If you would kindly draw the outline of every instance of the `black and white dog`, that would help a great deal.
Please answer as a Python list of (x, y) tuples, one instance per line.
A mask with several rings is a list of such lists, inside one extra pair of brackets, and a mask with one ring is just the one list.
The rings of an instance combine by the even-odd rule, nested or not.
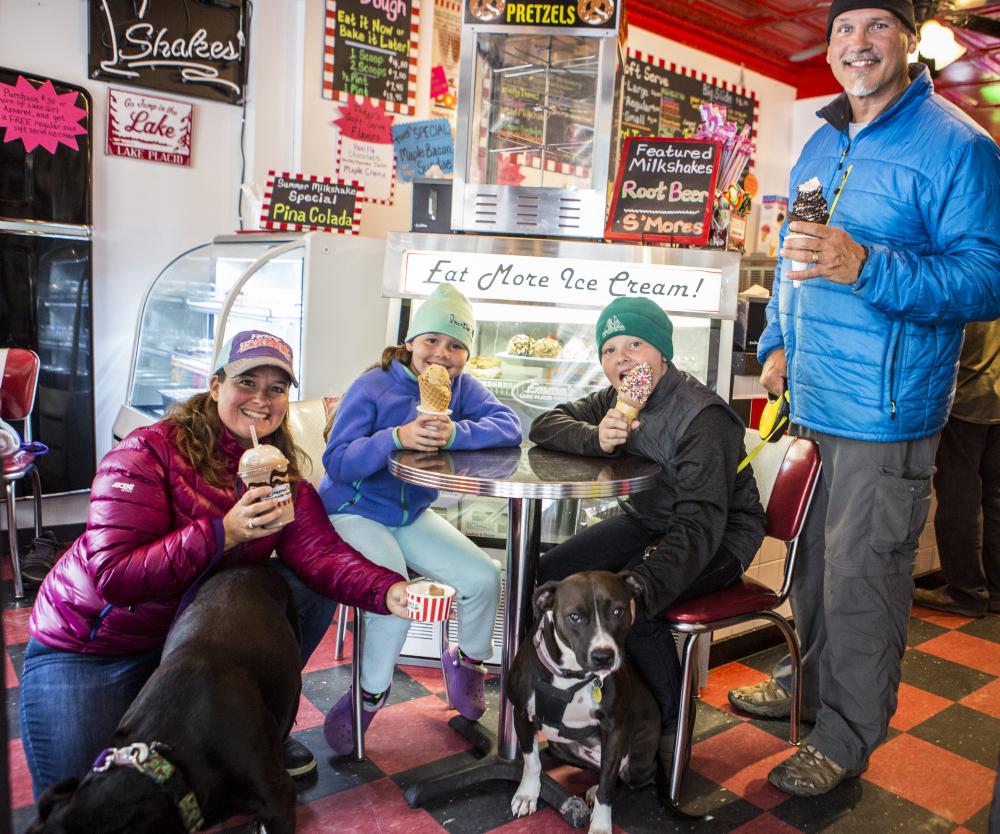
[(553, 754), (575, 765), (600, 771), (599, 783), (588, 791), (587, 798), (592, 805), (589, 834), (610, 834), (612, 829), (611, 806), (618, 778), (633, 787), (654, 781), (660, 729), (660, 711), (650, 691), (624, 656), (625, 637), (634, 619), (637, 589), (622, 576), (602, 571), (580, 573), (539, 587), (534, 596), (536, 627), (517, 652), (507, 682), (507, 695), (514, 708), (514, 725), (524, 761), (523, 776), (510, 806), (516, 818), (532, 813), (537, 809), (541, 769), (537, 733), (542, 731)]
[(250, 814), (272, 834), (295, 834), (295, 785), (283, 766), (282, 746), (295, 718), (301, 687), (297, 616), (289, 586), (279, 575), (263, 566), (236, 566), (211, 576), (175, 623), (167, 639), (161, 662), (120, 722), (100, 763), (83, 780), (65, 779), (48, 788), (38, 802), (39, 817), (27, 834), (184, 834), (211, 825), (238, 813)]

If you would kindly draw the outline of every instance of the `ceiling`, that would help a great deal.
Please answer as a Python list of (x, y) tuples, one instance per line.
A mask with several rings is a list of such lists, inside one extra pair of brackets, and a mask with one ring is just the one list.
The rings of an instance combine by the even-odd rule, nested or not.
[[(738, 64), (796, 87), (799, 99), (841, 91), (825, 62), (825, 51), (805, 60), (792, 61), (791, 57), (824, 42), (829, 2), (810, 0), (628, 0), (627, 13), (631, 24)], [(975, 119), (1000, 141), (1000, 39), (955, 27), (956, 40), (967, 49), (965, 55), (940, 72), (935, 79), (935, 89)], [(943, 8), (949, 6), (1000, 20), (1000, 2), (983, 2), (979, 0), (957, 0), (951, 3), (938, 3)]]

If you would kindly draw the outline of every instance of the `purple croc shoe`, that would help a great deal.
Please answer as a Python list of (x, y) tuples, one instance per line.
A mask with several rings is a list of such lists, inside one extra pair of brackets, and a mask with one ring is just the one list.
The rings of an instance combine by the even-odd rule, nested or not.
[[(335, 756), (342, 757), (350, 755), (354, 752), (354, 744), (352, 714), (352, 691), (350, 687), (344, 695), (326, 715), (324, 723), (324, 736)], [(387, 703), (389, 691), (388, 689), (374, 706), (363, 700), (363, 731), (366, 732), (376, 713)]]
[(470, 663), (467, 659), (460, 659), (457, 645), (448, 649), (441, 657), (442, 670), (447, 691), (452, 704), (462, 716), (471, 721), (476, 721), (483, 715), (486, 709), (485, 684), (486, 670), (483, 665)]

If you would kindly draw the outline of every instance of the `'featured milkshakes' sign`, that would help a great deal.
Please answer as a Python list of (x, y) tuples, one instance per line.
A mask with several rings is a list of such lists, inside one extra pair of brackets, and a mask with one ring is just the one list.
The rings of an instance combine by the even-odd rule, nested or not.
[(408, 251), (403, 254), (403, 293), (419, 296), (429, 295), (439, 284), (452, 284), (471, 300), (544, 304), (600, 308), (616, 298), (646, 296), (668, 311), (711, 314), (721, 312), (722, 272), (716, 269), (657, 264), (645, 264), (477, 253)]

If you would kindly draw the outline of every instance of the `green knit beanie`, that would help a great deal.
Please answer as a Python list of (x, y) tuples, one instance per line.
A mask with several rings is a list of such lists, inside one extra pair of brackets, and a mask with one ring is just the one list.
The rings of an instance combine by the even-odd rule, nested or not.
[(669, 361), (673, 358), (672, 324), (665, 312), (654, 302), (646, 298), (619, 298), (607, 305), (598, 316), (596, 327), (596, 340), (599, 357), (607, 340), (618, 335), (629, 335), (641, 339), (659, 350), (665, 359)]
[(446, 334), (463, 344), (470, 353), (476, 325), (471, 305), (463, 294), (449, 284), (442, 284), (428, 297), (413, 316), (404, 341), (409, 342), (419, 335), (430, 332)]

